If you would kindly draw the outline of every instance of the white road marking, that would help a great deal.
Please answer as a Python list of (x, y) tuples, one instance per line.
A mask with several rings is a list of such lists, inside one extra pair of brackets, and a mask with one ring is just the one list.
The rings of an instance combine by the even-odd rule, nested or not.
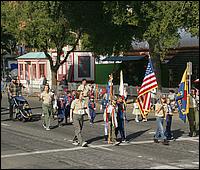
[(76, 148), (72, 148), (58, 149), (47, 150), (39, 151), (27, 152), (21, 153), (11, 154), (5, 155), (1, 155), (1, 158), (6, 158), (20, 156), (24, 156), (38, 154), (50, 153), (57, 152), (70, 151), (77, 150), (86, 149), (86, 147), (74, 147)]
[(155, 134), (155, 132), (153, 131), (151, 132), (148, 133), (150, 134)]
[(175, 140), (178, 141), (186, 141), (184, 140), (192, 141), (199, 142), (199, 137), (187, 137), (185, 138), (181, 137)]
[(106, 150), (113, 151), (113, 150), (108, 148), (104, 148), (104, 147), (113, 146), (111, 145), (92, 145), (88, 144), (88, 147), (80, 147), (82, 146), (78, 147), (71, 148), (57, 149), (47, 150), (39, 151), (27, 152), (21, 153), (11, 154), (5, 155), (1, 155), (1, 158), (6, 158), (20, 156), (25, 156), (29, 155), (42, 154), (48, 153), (59, 152), (69, 151), (80, 150), (90, 148), (98, 148)]
[(199, 154), (199, 152), (195, 151), (190, 151), (188, 152)]
[[(105, 144), (103, 145), (94, 145), (88, 144), (88, 147), (76, 147), (72, 148), (56, 149), (49, 150), (37, 151), (21, 153), (11, 154), (5, 155), (1, 155), (1, 158), (6, 158), (20, 156), (32, 155), (37, 154), (41, 154), (57, 152), (69, 151), (80, 150), (88, 148), (98, 148), (106, 150), (113, 151), (112, 149), (106, 148), (114, 145)], [(122, 143), (119, 145), (128, 145), (141, 144), (152, 143), (155, 141), (151, 140), (147, 140), (149, 141), (135, 141), (127, 143)], [(181, 141), (185, 141), (190, 140), (188, 141), (193, 141), (199, 138), (197, 137), (193, 138), (181, 138), (176, 140)], [(167, 167), (168, 169), (171, 168), (171, 167), (167, 165), (165, 165), (161, 166), (152, 167), (154, 170), (154, 168), (157, 169)], [(67, 140), (70, 141), (72, 140)]]
[(182, 169), (175, 166), (164, 165), (161, 165), (153, 167), (149, 168), (151, 169)]
[(192, 162), (192, 164), (200, 165), (199, 164), (199, 162)]
[(6, 126), (10, 126), (10, 125), (3, 123), (1, 123), (1, 125)]
[(131, 143), (132, 144), (140, 144), (153, 143), (155, 141), (152, 140), (148, 140), (150, 141), (135, 141), (127, 143), (127, 144)]
[(111, 149), (105, 147), (109, 145), (93, 145), (89, 144), (88, 146), (92, 148), (99, 148), (104, 150), (113, 151), (113, 149)]

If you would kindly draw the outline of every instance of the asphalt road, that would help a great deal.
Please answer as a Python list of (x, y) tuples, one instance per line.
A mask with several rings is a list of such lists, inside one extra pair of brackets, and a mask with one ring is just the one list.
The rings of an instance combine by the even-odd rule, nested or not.
[(4, 169), (82, 169), (114, 169), (127, 168), (142, 169), (172, 169), (180, 169), (184, 168), (191, 169), (199, 169), (199, 136), (195, 137), (188, 137), (188, 124), (181, 121), (178, 117), (178, 115), (173, 115), (172, 130), (176, 139), (175, 141), (171, 141), (169, 146), (153, 143), (153, 137), (155, 129), (155, 118), (153, 114), (150, 114), (148, 122), (142, 122), (136, 123), (134, 120), (134, 116), (129, 111), (127, 114), (128, 122), (126, 128), (126, 132), (129, 143), (123, 143), (118, 146), (109, 145), (104, 142), (104, 133), (103, 118), (102, 114), (98, 113), (93, 127), (90, 127), (87, 117), (84, 122), (83, 135), (84, 139), (89, 143), (88, 147), (80, 147), (72, 145), (71, 143), (74, 133), (73, 125), (66, 125), (62, 127), (56, 127), (57, 121), (52, 119), (51, 123), (52, 127), (51, 131), (46, 131), (43, 127), (40, 119), (41, 109), (41, 104), (37, 98), (30, 97), (28, 99), (33, 111), (35, 119), (31, 122), (22, 122), (16, 121), (14, 122), (9, 120), (8, 105), (6, 96), (3, 96), (1, 107), (1, 168)]

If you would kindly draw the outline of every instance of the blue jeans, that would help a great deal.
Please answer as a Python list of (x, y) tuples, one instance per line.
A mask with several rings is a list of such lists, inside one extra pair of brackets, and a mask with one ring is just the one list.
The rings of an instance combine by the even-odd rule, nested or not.
[(156, 139), (165, 140), (166, 138), (165, 134), (164, 136), (164, 131), (163, 126), (164, 118), (160, 117), (156, 117), (156, 126), (157, 124), (156, 134), (154, 135), (154, 139)]
[(171, 139), (172, 138), (171, 127), (172, 119), (172, 115), (167, 114), (166, 119), (166, 125), (165, 136), (168, 138), (166, 139)]
[(94, 112), (91, 108), (89, 112), (90, 112), (90, 118), (91, 116), (90, 123), (94, 123), (94, 120), (96, 116), (95, 110)]

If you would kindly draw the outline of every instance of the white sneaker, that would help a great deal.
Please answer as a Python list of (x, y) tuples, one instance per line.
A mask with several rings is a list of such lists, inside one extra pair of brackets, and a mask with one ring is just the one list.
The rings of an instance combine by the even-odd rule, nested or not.
[(46, 128), (47, 131), (51, 130), (49, 129), (51, 128)]
[(46, 127), (43, 123), (43, 126), (46, 130)]
[(75, 141), (71, 143), (74, 145), (77, 146), (79, 145), (79, 142)]
[(135, 122), (139, 123), (138, 122), (140, 121), (136, 119), (135, 118)]
[(112, 144), (114, 145), (119, 145), (121, 143), (117, 141), (114, 143)]
[(86, 147), (87, 146), (87, 142), (83, 142), (82, 145), (82, 147)]

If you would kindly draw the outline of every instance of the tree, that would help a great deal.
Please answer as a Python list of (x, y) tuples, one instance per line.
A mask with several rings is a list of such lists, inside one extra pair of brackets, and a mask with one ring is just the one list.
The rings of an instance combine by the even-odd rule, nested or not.
[[(3, 3), (1, 8), (5, 17), (1, 19), (3, 20), (3, 25), (10, 33), (14, 34), (19, 44), (26, 44), (27, 46), (36, 48), (45, 52), (46, 57), (49, 59), (52, 73), (52, 84), (56, 86), (56, 79), (57, 71), (61, 65), (65, 62), (70, 53), (75, 49), (78, 42), (80, 38), (82, 33), (80, 29), (74, 30), (70, 27), (70, 23), (66, 20), (68, 19), (63, 15), (62, 3), (57, 1), (26, 1), (12, 2), (8, 1)], [(72, 46), (71, 50), (67, 52), (66, 56), (64, 56), (64, 60), (61, 61), (62, 49), (66, 44)], [(48, 49), (55, 48), (57, 51), (57, 57), (55, 61), (52, 58), (48, 53)], [(76, 32), (78, 36), (76, 36), (70, 32)]]
[[(199, 35), (199, 4), (198, 2), (186, 1), (114, 1), (110, 2), (102, 1), (75, 1), (77, 2), (69, 1), (15, 1), (9, 2), (3, 2), (1, 8), (4, 14), (3, 21), (2, 23), (9, 32), (14, 34), (18, 42), (27, 44), (30, 46), (36, 47), (39, 49), (43, 49), (50, 62), (51, 68), (53, 75), (53, 84), (56, 84), (55, 77), (58, 69), (66, 60), (70, 53), (76, 49), (77, 44), (81, 44), (83, 48), (93, 51), (96, 54), (109, 55), (114, 54), (116, 55), (122, 52), (130, 49), (132, 41), (147, 41), (149, 44), (150, 52), (154, 65), (159, 85), (161, 88), (161, 73), (160, 64), (167, 51), (168, 48), (176, 44), (179, 38), (178, 29), (183, 28), (188, 31), (192, 32), (193, 35)], [(70, 44), (73, 48), (64, 56), (64, 60), (61, 61), (62, 48), (66, 44)], [(47, 52), (49, 48), (56, 48), (58, 55), (55, 62)]]
[(113, 22), (118, 25), (122, 25), (126, 24), (130, 26), (133, 26), (132, 33), (134, 40), (139, 41), (147, 41), (149, 44), (150, 54), (153, 61), (159, 86), (161, 89), (161, 71), (160, 67), (161, 61), (164, 57), (168, 49), (174, 45), (176, 45), (180, 37), (178, 30), (182, 28), (192, 33), (195, 35), (199, 36), (199, 2), (185, 1), (122, 1), (117, 1), (110, 3), (110, 2), (106, 4), (106, 11), (112, 13)]

